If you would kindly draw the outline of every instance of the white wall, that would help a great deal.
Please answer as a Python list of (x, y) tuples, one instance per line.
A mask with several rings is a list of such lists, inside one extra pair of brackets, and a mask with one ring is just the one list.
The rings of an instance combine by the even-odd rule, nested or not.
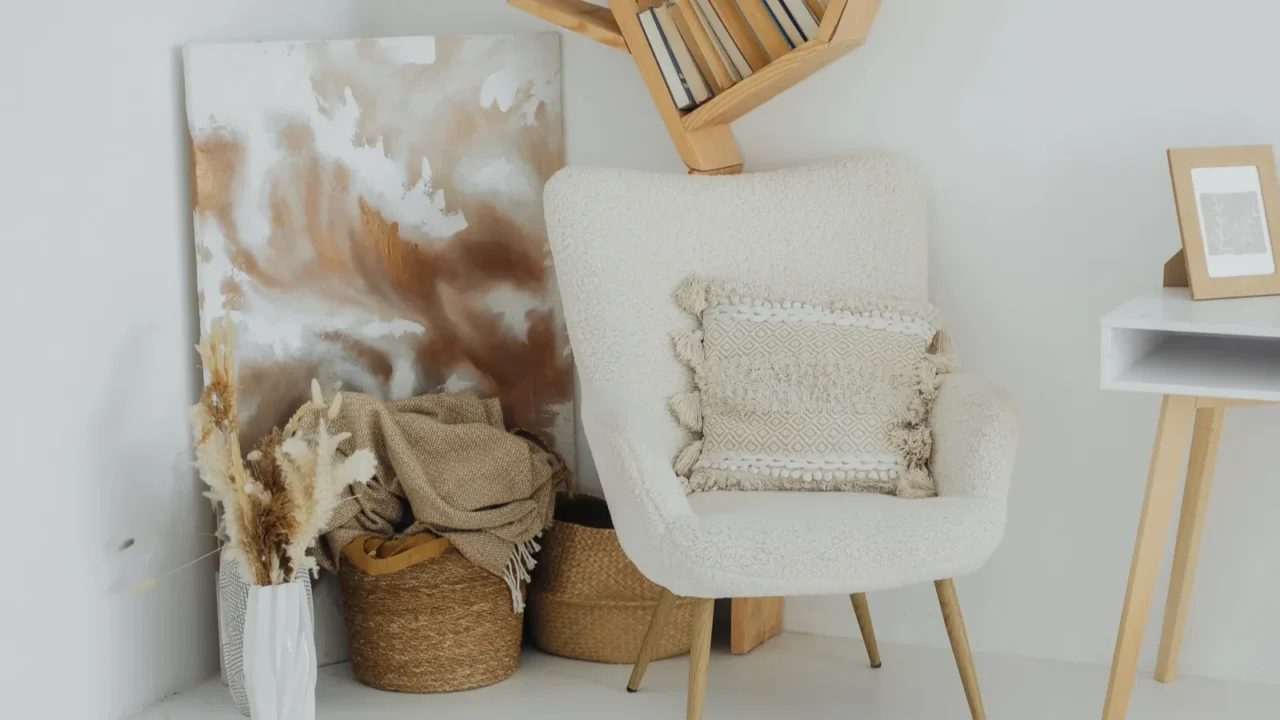
[[(193, 269), (179, 47), (191, 41), (334, 37), (362, 34), (363, 3), (352, 0), (225, 0), (214, 3), (187, 0), (4, 2), (0, 13), (0, 233), (3, 240), (3, 326), (5, 493), (3, 585), (0, 716), (92, 719), (117, 717), (206, 676), (217, 668), (211, 560), (162, 580), (149, 593), (130, 594), (132, 585), (194, 559), (212, 547), (210, 513), (187, 463), (185, 409), (195, 396), (196, 381)], [(137, 546), (121, 554), (112, 550), (125, 537), (136, 537)]]
[[(948, 314), (967, 368), (998, 380), (1017, 394), (1025, 427), (1006, 543), (987, 568), (959, 584), (973, 645), (979, 650), (1099, 662), (1109, 661), (1157, 408), (1155, 400), (1096, 391), (1097, 316), (1126, 297), (1158, 285), (1160, 263), (1177, 248), (1177, 232), (1162, 151), (1167, 147), (1280, 141), (1280, 102), (1268, 88), (1266, 69), (1280, 65), (1272, 34), (1280, 9), (1248, 0), (1027, 3), (997, 0), (897, 0), (885, 3), (867, 45), (735, 125), (749, 170), (791, 165), (871, 148), (895, 149), (917, 159), (934, 183), (934, 297)], [(193, 298), (178, 46), (191, 41), (542, 30), (546, 26), (494, 0), (336, 1), (49, 0), (0, 8), (0, 226), (8, 412), (3, 415), (9, 510), (0, 526), (7, 546), (4, 620), (3, 696), (45, 703), (36, 717), (113, 717), (209, 673), (216, 665), (209, 566), (173, 577), (143, 596), (125, 592), (136, 580), (171, 569), (209, 549), (205, 505), (184, 462), (185, 407), (195, 392)], [(1280, 682), (1280, 617), (1269, 608), (1280, 587), (1270, 550), (1280, 542), (1280, 486), (1271, 481), (1276, 410), (1246, 407), (1229, 413), (1184, 653), (1184, 671)], [(683, 169), (627, 56), (571, 35), (564, 49), (568, 161), (678, 172)], [(946, 642), (929, 587), (871, 596), (881, 640), (940, 645)], [(856, 634), (845, 598), (790, 600), (786, 626), (796, 630)], [(108, 549), (123, 536), (138, 537), (138, 547), (121, 555)]]
[[(1267, 70), (1280, 62), (1271, 30), (1280, 19), (1280, 6), (1248, 0), (1037, 3), (990, 0), (885, 2), (866, 47), (736, 125), (748, 167), (771, 167), (878, 146), (905, 152), (924, 165), (934, 188), (933, 294), (950, 319), (964, 366), (1001, 382), (1015, 394), (1022, 411), (1023, 428), (1006, 542), (985, 570), (958, 583), (972, 642), (981, 651), (1110, 663), (1158, 406), (1157, 399), (1097, 391), (1098, 316), (1131, 295), (1159, 287), (1162, 263), (1179, 245), (1164, 151), (1169, 147), (1280, 142), (1280, 97), (1266, 89)], [(1273, 549), (1280, 545), (1280, 484), (1275, 483), (1274, 449), (1280, 418), (1273, 408), (1243, 408), (1228, 412), (1182, 657), (1183, 671), (1280, 683), (1280, 617), (1269, 610), (1280, 585)], [(945, 645), (931, 588), (917, 588), (870, 597), (879, 632), (886, 640)], [(785, 624), (791, 629), (856, 635), (844, 598), (791, 601)], [(1156, 602), (1143, 664), (1152, 666), (1163, 599)]]
[[(1038, 3), (995, 0), (895, 0), (884, 3), (867, 45), (734, 125), (749, 170), (798, 164), (878, 147), (906, 153), (923, 166), (934, 186), (934, 299), (948, 314), (965, 368), (998, 380), (1017, 396), (1025, 423), (1006, 542), (986, 569), (958, 583), (973, 644), (977, 650), (1102, 663), (1110, 662), (1158, 405), (1156, 399), (1097, 391), (1098, 316), (1129, 296), (1159, 286), (1162, 263), (1179, 245), (1164, 153), (1171, 146), (1280, 142), (1280, 100), (1265, 82), (1280, 57), (1271, 29), (1280, 21), (1280, 7), (1247, 0)], [(1273, 482), (1273, 446), (1280, 418), (1273, 408), (1241, 408), (1229, 412), (1183, 653), (1183, 672), (1280, 682), (1280, 616), (1268, 610), (1280, 588), (1271, 549), (1280, 545), (1280, 484)], [(564, 52), (568, 157), (569, 163), (682, 171), (629, 58), (590, 41), (569, 35)], [(380, 3), (375, 30), (399, 34), (540, 29), (540, 25), (492, 0), (450, 4), (400, 0)], [(881, 640), (942, 646), (946, 642), (931, 587), (873, 594), (870, 600)], [(789, 629), (857, 636), (846, 598), (789, 600), (786, 624)], [(1151, 666), (1159, 621), (1152, 621), (1144, 663)]]

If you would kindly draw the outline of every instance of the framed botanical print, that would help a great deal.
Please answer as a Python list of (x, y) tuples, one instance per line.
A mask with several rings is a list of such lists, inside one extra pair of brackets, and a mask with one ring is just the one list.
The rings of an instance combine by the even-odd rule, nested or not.
[(1280, 269), (1275, 241), (1280, 235), (1280, 190), (1273, 151), (1269, 145), (1232, 147), (1169, 149), (1168, 157), (1191, 297), (1196, 300), (1280, 294)]

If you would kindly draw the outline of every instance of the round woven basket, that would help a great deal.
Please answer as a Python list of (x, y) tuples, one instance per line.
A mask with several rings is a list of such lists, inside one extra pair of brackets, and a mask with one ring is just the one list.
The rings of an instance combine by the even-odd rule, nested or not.
[(352, 669), (358, 682), (383, 690), (419, 693), (451, 692), (486, 686), (507, 678), (518, 668), (522, 635), (523, 615), (513, 612), (510, 591), (502, 580), (470, 563), (454, 548), (448, 547), (440, 556), (389, 574), (370, 575), (350, 562), (343, 562), (339, 573)]
[[(604, 500), (578, 495), (557, 504), (555, 521), (544, 537), (542, 553), (530, 584), (528, 613), (532, 639), (539, 648), (554, 655), (605, 663), (632, 663), (636, 660), (661, 589), (642, 575), (621, 549)], [(657, 642), (653, 660), (689, 653), (695, 599), (678, 598), (666, 627)]]

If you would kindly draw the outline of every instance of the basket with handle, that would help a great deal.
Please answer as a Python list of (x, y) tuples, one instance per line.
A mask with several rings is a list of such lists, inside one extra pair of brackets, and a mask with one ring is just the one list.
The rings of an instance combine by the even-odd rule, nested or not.
[(339, 574), (353, 672), (360, 683), (384, 690), (420, 693), (449, 692), (491, 685), (508, 677), (518, 668), (524, 615), (513, 612), (510, 592), (504, 581), (467, 561), (445, 538), (423, 534), (388, 540), (368, 534), (358, 537), (342, 549), (343, 560)]

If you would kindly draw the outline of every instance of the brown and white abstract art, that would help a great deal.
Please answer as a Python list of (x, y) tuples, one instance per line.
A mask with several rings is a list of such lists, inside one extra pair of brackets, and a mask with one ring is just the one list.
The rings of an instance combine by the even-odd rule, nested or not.
[(469, 389), (502, 399), (508, 425), (547, 431), (567, 459), (574, 456), (572, 362), (545, 235), (542, 207), (542, 185), (563, 163), (559, 36), (552, 33), (509, 36), (420, 37), (372, 40), (191, 46), (185, 52), (186, 97), (191, 146), (198, 287), (202, 328), (226, 313), (236, 321), (244, 448), (308, 398), (309, 380), (389, 397)]

